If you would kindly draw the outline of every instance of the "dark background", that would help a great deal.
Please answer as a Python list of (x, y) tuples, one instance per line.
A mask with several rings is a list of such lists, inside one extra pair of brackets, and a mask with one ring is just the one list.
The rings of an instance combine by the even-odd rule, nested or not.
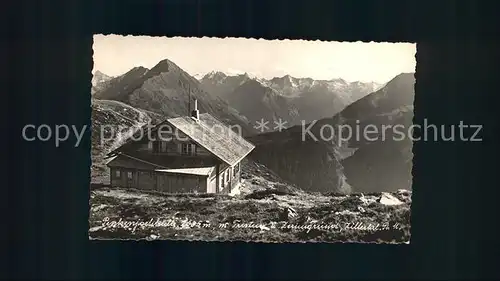
[[(234, 280), (264, 278), (270, 280), (315, 279), (477, 279), (497, 276), (496, 219), (497, 194), (498, 110), (495, 98), (498, 94), (498, 44), (495, 40), (496, 33), (494, 1), (248, 1), (241, 0), (227, 1), (68, 1), (62, 2), (32, 1), (5, 6), (6, 15), (0, 20), (7, 29), (1, 38), (2, 65), (5, 71), (2, 90), (7, 99), (3, 101), (4, 136), (8, 136), (3, 158), (6, 193), (2, 193), (1, 251), (5, 256), (0, 265), (0, 277), (80, 279), (152, 278)], [(242, 37), (273, 39), (304, 39), (313, 40), (418, 42), (415, 108), (415, 123), (423, 124), (423, 117), (434, 124), (483, 124), (482, 143), (442, 142), (415, 143), (411, 245), (210, 243), (173, 241), (140, 242), (110, 241), (87, 241), (90, 152), (90, 129), (77, 149), (72, 139), (56, 149), (53, 142), (23, 142), (20, 129), (27, 123), (36, 124), (90, 126), (90, 87), (92, 63), (92, 37), (94, 33), (136, 35)]]

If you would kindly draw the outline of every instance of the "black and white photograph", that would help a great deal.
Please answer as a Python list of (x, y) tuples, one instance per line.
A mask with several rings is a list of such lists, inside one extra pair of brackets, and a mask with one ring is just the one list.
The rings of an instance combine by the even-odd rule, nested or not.
[(410, 243), (413, 151), (413, 112), (416, 60), (416, 44), (410, 43), (309, 41), (305, 40), (272, 40), (237, 38), (123, 36), (119, 35), (94, 35), (91, 92), (91, 175), (89, 209), (89, 239), (110, 240), (143, 240), (234, 241), (279, 243)]

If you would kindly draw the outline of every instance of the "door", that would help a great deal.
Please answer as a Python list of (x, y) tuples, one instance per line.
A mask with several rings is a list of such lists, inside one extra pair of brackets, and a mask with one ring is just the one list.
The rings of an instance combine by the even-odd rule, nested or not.
[(127, 171), (126, 174), (126, 187), (128, 188), (132, 188), (136, 187), (134, 185), (134, 172), (132, 171)]

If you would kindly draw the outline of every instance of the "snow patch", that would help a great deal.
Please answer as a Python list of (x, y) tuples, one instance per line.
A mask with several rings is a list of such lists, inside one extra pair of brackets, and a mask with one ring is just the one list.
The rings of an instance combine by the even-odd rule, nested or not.
[(379, 197), (379, 203), (384, 204), (382, 205), (394, 206), (404, 204), (401, 201), (389, 193), (383, 192), (381, 195), (380, 199)]

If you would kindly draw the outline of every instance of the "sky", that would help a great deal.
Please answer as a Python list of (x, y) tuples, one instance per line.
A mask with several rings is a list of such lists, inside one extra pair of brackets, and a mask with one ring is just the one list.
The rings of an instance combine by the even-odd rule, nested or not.
[(220, 71), (231, 75), (245, 73), (262, 78), (268, 79), (288, 75), (298, 78), (308, 77), (318, 80), (328, 80), (338, 78), (351, 82), (356, 81), (386, 83), (400, 73), (415, 71), (416, 44), (411, 43), (345, 42), (337, 42), (294, 40), (272, 40), (237, 38), (209, 38), (129, 36), (113, 35), (95, 35), (93, 48), (94, 54), (94, 71), (98, 70), (110, 76), (118, 76), (137, 66), (142, 66), (150, 69), (163, 59), (169, 59), (191, 75), (203, 75), (212, 71)]

